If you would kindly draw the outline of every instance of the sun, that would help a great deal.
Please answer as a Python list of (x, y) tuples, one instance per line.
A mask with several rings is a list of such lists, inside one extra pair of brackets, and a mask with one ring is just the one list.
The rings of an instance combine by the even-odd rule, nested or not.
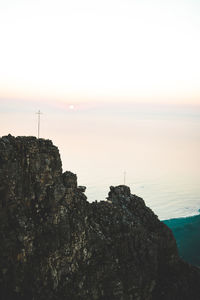
[(72, 110), (74, 110), (75, 106), (74, 108), (74, 105), (69, 105), (69, 109)]

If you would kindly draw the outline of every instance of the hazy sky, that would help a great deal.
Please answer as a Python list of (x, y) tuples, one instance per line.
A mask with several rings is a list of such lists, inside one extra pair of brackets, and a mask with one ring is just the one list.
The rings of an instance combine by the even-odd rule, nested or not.
[(69, 103), (84, 102), (100, 100), (106, 101), (111, 100), (150, 101), (174, 103), (191, 103), (200, 104), (200, 1), (196, 0), (103, 0), (99, 1), (90, 0), (0, 0), (0, 99), (45, 101), (59, 101)]
[(9, 134), (16, 135), (30, 135), (37, 136), (37, 111), (41, 109), (42, 113), (40, 137), (50, 139), (59, 147), (63, 163), (63, 170), (70, 170), (78, 174), (79, 183), (88, 186), (88, 195), (90, 199), (103, 199), (107, 193), (108, 185), (123, 184), (124, 169), (127, 173), (127, 184), (137, 193), (149, 201), (149, 205), (162, 217), (181, 216), (197, 212), (199, 208), (199, 187), (200, 115), (200, 0), (40, 0), (0, 0), (0, 136)]

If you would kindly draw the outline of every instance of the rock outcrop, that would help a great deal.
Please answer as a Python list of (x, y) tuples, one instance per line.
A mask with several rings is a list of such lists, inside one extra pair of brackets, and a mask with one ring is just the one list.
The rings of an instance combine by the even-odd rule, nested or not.
[(176, 300), (199, 299), (200, 291), (200, 270), (179, 259), (175, 240), (169, 228), (158, 219), (141, 198), (131, 194), (129, 187), (123, 186), (111, 187), (107, 201), (89, 203), (84, 193), (86, 187), (78, 187), (76, 175), (70, 172), (63, 173), (58, 149), (49, 140), (37, 139), (33, 137), (19, 137), (15, 138), (9, 135), (0, 139), (0, 296), (2, 300), (111, 300)]

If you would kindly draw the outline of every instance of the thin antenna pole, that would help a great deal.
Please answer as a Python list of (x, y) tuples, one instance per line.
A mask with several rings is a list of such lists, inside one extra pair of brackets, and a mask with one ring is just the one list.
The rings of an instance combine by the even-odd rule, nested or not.
[(38, 114), (38, 140), (40, 136), (40, 118), (41, 114), (42, 114), (40, 110), (35, 114)]
[(124, 186), (126, 183), (126, 171), (124, 171)]

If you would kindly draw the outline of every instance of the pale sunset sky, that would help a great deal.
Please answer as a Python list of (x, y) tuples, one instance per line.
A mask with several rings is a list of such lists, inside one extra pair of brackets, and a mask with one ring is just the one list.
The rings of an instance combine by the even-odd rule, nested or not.
[(13, 100), (58, 102), (68, 104), (101, 101), (131, 101), (200, 104), (200, 0), (103, 0), (99, 1), (93, 0), (1, 0), (0, 5), (0, 100)]
[[(37, 125), (35, 112), (41, 109), (43, 113), (43, 137), (54, 137), (59, 130), (64, 127), (65, 117), (79, 128), (81, 120), (87, 121), (89, 116), (94, 121), (98, 119), (98, 113), (108, 119), (114, 115), (118, 116), (125, 110), (129, 113), (146, 115), (147, 112), (159, 112), (163, 109), (169, 114), (175, 106), (175, 114), (183, 109), (185, 114), (193, 109), (192, 114), (199, 111), (200, 105), (200, 0), (103, 0), (99, 1), (93, 0), (0, 0), (0, 102), (1, 136), (10, 133), (16, 135), (36, 135), (36, 129)], [(52, 129), (50, 123), (55, 125)], [(78, 116), (74, 117), (76, 112)]]

